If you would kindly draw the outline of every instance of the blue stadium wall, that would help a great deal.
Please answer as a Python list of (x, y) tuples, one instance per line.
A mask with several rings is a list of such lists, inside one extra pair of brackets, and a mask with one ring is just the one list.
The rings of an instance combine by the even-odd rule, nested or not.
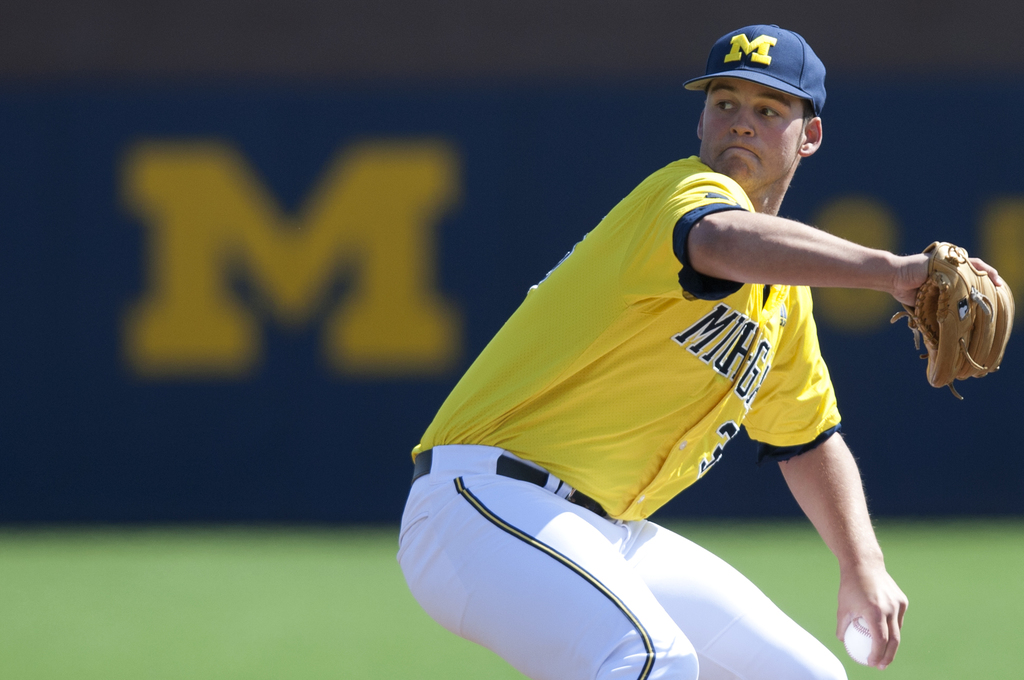
[[(451, 387), (532, 286), (645, 175), (698, 149), (695, 129), (702, 99), (671, 82), (629, 86), (404, 87), (400, 86), (87, 86), (6, 83), (0, 90), (0, 514), (2, 522), (393, 522), (399, 518), (411, 470), (409, 453)], [(998, 265), (1021, 299), (1024, 284), (1024, 127), (1007, 124), (1024, 105), (1024, 86), (964, 81), (955, 83), (830, 81), (823, 148), (799, 169), (782, 213), (872, 245), (913, 253), (936, 239), (957, 242)], [(965, 401), (928, 386), (908, 329), (887, 323), (896, 304), (871, 292), (817, 291), (815, 300), (822, 346), (837, 388), (848, 441), (861, 463), (872, 509), (879, 516), (1024, 513), (1024, 460), (1013, 424), (1022, 416), (1020, 338), (1012, 339), (1001, 372), (957, 385)], [(659, 512), (661, 517), (773, 516), (799, 513), (776, 469), (756, 467), (754, 445), (738, 437), (714, 472)]]

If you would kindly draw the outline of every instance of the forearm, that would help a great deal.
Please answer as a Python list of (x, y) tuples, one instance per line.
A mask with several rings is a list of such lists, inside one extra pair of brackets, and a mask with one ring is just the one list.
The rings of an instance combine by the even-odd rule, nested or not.
[(698, 271), (708, 276), (746, 283), (756, 283), (873, 289), (896, 295), (899, 289), (919, 286), (923, 281), (927, 266), (911, 272), (907, 269), (914, 264), (923, 264), (924, 258), (918, 256), (900, 257), (886, 251), (864, 247), (795, 221), (768, 215), (737, 210), (715, 212), (700, 220), (689, 233), (687, 250), (691, 265)]
[(867, 564), (877, 566), (883, 562), (882, 554), (870, 520), (858, 467), (841, 436), (833, 435), (818, 448), (780, 463), (780, 467), (793, 496), (839, 562), (841, 573)]
[(779, 463), (792, 493), (825, 542), (836, 556), (840, 567), (840, 580), (837, 617), (837, 636), (841, 639), (849, 623), (858, 616), (865, 620), (871, 632), (873, 643), (868, 663), (883, 668), (892, 662), (900, 642), (900, 631), (908, 602), (905, 595), (889, 575), (868, 514), (859, 472), (856, 463), (841, 436), (834, 435), (816, 449)]

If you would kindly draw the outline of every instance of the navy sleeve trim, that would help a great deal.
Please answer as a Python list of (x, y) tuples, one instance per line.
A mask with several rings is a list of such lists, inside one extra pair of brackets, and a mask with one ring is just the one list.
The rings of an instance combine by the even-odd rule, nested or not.
[[(728, 203), (714, 203), (697, 208), (686, 213), (677, 221), (673, 233), (673, 250), (682, 267), (677, 277), (686, 299), (720, 300), (740, 290), (742, 283), (704, 275), (693, 268), (688, 257), (687, 247), (688, 235), (697, 221), (712, 213), (727, 210), (745, 210), (742, 206), (734, 202)], [(727, 196), (708, 194), (708, 197), (730, 200)]]
[(834, 434), (841, 432), (841, 422), (833, 427), (820, 433), (813, 441), (805, 444), (785, 447), (778, 447), (763, 443), (759, 443), (757, 464), (762, 465), (766, 460), (780, 461), (784, 461), (807, 452), (822, 444)]

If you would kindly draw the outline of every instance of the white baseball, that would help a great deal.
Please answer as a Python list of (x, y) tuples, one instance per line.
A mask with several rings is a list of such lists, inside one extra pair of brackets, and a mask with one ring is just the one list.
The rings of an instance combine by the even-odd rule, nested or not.
[(851, 622), (847, 628), (844, 635), (844, 643), (846, 650), (851, 658), (860, 664), (867, 665), (872, 646), (872, 637), (866, 623), (863, 618), (859, 617)]

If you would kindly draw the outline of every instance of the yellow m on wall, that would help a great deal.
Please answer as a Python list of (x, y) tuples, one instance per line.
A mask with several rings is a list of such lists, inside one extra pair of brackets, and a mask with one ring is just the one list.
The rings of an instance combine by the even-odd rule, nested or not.
[[(418, 376), (449, 372), (462, 353), (462, 319), (458, 309), (437, 291), (437, 224), (460, 198), (459, 161), (453, 149), (441, 140), (367, 142), (342, 149), (296, 215), (285, 215), (240, 152), (222, 142), (143, 142), (130, 149), (123, 167), (123, 197), (127, 207), (147, 231), (146, 290), (124, 318), (123, 347), (127, 363), (136, 374), (152, 378), (199, 377), (247, 377), (259, 367), (263, 354), (262, 325), (271, 319), (286, 328), (302, 328), (316, 321), (321, 324), (323, 357), (337, 373), (367, 377)], [(243, 300), (234, 289), (240, 279), (250, 285), (253, 300)], [(340, 300), (330, 296), (341, 278), (348, 283)]]

